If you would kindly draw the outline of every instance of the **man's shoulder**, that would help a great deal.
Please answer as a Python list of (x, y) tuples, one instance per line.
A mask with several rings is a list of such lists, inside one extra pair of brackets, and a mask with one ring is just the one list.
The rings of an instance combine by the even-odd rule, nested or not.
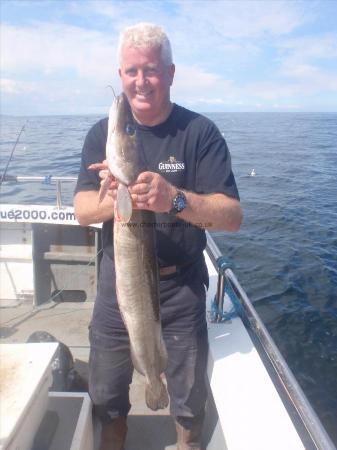
[(214, 134), (218, 135), (219, 131), (215, 123), (211, 119), (200, 113), (191, 110), (176, 104), (176, 120), (180, 128), (187, 129), (191, 132), (195, 133), (200, 136), (201, 135), (207, 135)]
[(87, 134), (88, 137), (105, 137), (106, 139), (108, 124), (108, 118), (106, 117), (99, 120), (95, 123), (92, 125)]
[(175, 104), (176, 108), (175, 109), (176, 115), (180, 120), (183, 119), (194, 125), (195, 123), (199, 126), (205, 124), (203, 125), (210, 126), (215, 126), (213, 121), (207, 117), (205, 115), (184, 107), (184, 106), (179, 105)]
[(108, 118), (103, 118), (98, 121), (92, 125), (86, 135), (84, 143), (82, 152), (85, 154), (93, 154), (91, 153), (97, 154), (100, 152), (105, 152), (106, 141), (107, 137), (108, 122)]

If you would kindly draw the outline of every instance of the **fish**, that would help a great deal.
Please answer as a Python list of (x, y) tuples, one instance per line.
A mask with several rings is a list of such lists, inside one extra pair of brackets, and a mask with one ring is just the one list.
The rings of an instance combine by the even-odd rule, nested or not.
[[(117, 299), (121, 315), (129, 335), (131, 357), (135, 369), (146, 378), (145, 400), (148, 407), (153, 410), (166, 408), (169, 402), (168, 392), (162, 377), (167, 365), (167, 353), (162, 333), (160, 315), (159, 290), (159, 271), (156, 251), (155, 216), (153, 211), (132, 209), (132, 200), (127, 187), (136, 180), (141, 170), (139, 151), (137, 147), (136, 127), (128, 101), (124, 93), (114, 98), (109, 112), (108, 129), (106, 148), (106, 157), (109, 170), (118, 182), (115, 206), (113, 233)], [(103, 198), (112, 179), (107, 177), (101, 188), (99, 199)]]

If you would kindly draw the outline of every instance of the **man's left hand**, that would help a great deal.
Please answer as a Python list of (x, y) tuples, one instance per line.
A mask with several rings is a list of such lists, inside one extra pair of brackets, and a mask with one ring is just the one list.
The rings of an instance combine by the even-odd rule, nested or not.
[(176, 188), (172, 185), (159, 174), (153, 172), (145, 171), (140, 174), (135, 182), (129, 186), (129, 191), (132, 197), (133, 203), (133, 207), (136, 209), (142, 209), (151, 210), (155, 212), (167, 212), (171, 210), (172, 206), (172, 200), (176, 193)]

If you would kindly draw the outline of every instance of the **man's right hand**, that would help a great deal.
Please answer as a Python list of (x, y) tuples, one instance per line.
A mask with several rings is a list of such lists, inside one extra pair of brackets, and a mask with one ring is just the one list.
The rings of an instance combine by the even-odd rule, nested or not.
[[(118, 183), (114, 176), (110, 172), (108, 167), (107, 160), (105, 160), (101, 163), (97, 163), (91, 164), (87, 169), (99, 171), (98, 174), (101, 179), (101, 188), (106, 185), (107, 181), (108, 183), (107, 187), (108, 191), (107, 194), (111, 195), (115, 201), (116, 195), (116, 191), (118, 187)], [(110, 184), (108, 179), (107, 178), (111, 179), (110, 180)]]
[(74, 198), (74, 206), (76, 218), (81, 225), (86, 226), (92, 224), (101, 223), (112, 219), (114, 215), (114, 207), (118, 183), (110, 173), (106, 160), (101, 163), (96, 163), (89, 166), (88, 168), (92, 170), (98, 170), (101, 181), (101, 186), (105, 183), (110, 180), (107, 191), (107, 195), (104, 196), (104, 198), (100, 198), (100, 191), (94, 190), (77, 192)]

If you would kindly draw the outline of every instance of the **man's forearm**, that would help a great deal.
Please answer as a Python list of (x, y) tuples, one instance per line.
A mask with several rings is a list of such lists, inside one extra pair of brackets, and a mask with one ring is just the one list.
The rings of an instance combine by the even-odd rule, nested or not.
[(78, 221), (81, 225), (85, 226), (96, 223), (101, 223), (109, 220), (113, 218), (114, 212), (114, 203), (113, 199), (110, 195), (106, 195), (104, 199), (99, 203), (98, 196), (98, 191), (83, 191), (77, 193), (74, 198), (74, 204), (75, 216)]
[(215, 194), (203, 195), (185, 191), (187, 202), (186, 208), (176, 216), (186, 221), (199, 226), (212, 230), (235, 231), (239, 230), (242, 220), (242, 210), (239, 201), (223, 194)]
[[(210, 194), (197, 194), (192, 192), (184, 191), (187, 199), (187, 206), (182, 212), (177, 214), (178, 218), (203, 228), (212, 230), (235, 231), (239, 230), (242, 220), (242, 211), (239, 201), (220, 193)], [(80, 224), (85, 226), (91, 224), (104, 222), (113, 218), (114, 208), (114, 202), (112, 192), (104, 197), (100, 204), (98, 200), (98, 191), (84, 191), (76, 194), (74, 199), (75, 215)], [(155, 189), (152, 195), (156, 201), (150, 206), (146, 203), (134, 201), (134, 206), (138, 209), (149, 209), (157, 212), (168, 211), (172, 204), (172, 200), (176, 192), (176, 188), (169, 184), (164, 179), (164, 187)], [(136, 194), (136, 199), (142, 196), (146, 200), (151, 199), (151, 194)], [(137, 186), (133, 189), (133, 193), (138, 190)], [(157, 176), (157, 174), (151, 174)]]

